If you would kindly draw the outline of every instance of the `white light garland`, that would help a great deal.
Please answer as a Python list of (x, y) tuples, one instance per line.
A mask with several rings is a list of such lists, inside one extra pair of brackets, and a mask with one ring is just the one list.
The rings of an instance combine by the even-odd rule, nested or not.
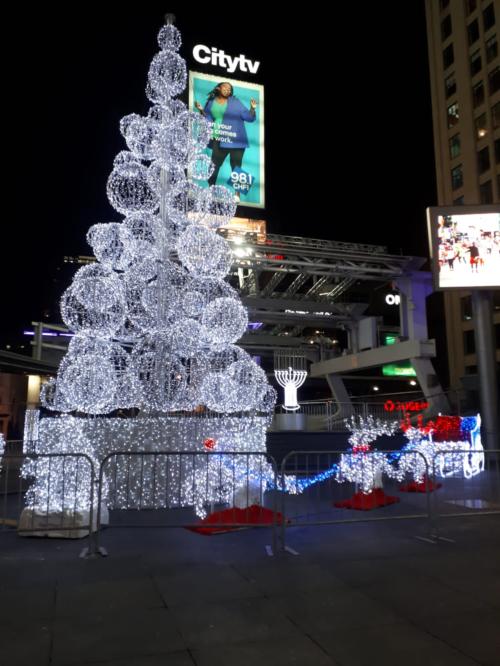
[[(205, 516), (207, 505), (216, 502), (231, 502), (234, 497), (244, 495), (248, 486), (256, 483), (263, 489), (275, 479), (272, 469), (263, 456), (245, 454), (260, 450), (269, 422), (269, 416), (221, 416), (201, 414), (197, 416), (149, 416), (135, 419), (113, 418), (92, 418), (65, 416), (41, 419), (38, 440), (25, 443), (27, 453), (42, 453), (50, 449), (51, 453), (86, 454), (91, 458), (98, 474), (100, 461), (114, 451), (131, 452), (185, 451), (189, 455), (121, 456), (111, 459), (104, 467), (104, 503), (112, 509), (167, 508), (178, 506), (194, 506), (199, 517)], [(28, 459), (23, 468), (23, 477), (36, 479), (28, 491), (27, 504), (39, 513), (88, 510), (90, 502), (90, 467), (83, 458), (61, 457), (49, 459)], [(214, 453), (239, 452), (234, 455), (209, 456), (203, 444), (207, 439), (214, 440)]]

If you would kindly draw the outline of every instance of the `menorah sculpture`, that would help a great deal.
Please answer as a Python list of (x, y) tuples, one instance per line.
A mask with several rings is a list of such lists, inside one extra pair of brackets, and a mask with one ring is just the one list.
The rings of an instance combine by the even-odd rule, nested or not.
[(278, 352), (275, 352), (275, 368), (274, 373), (278, 384), (284, 388), (284, 401), (283, 408), (288, 411), (296, 411), (300, 407), (297, 401), (297, 390), (304, 382), (307, 376), (306, 361), (305, 357), (289, 352)]

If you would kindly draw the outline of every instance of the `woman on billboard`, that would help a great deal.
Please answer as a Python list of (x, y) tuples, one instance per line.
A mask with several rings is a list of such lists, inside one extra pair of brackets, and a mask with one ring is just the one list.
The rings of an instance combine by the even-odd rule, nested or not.
[[(212, 138), (208, 147), (212, 149), (211, 159), (215, 166), (214, 172), (208, 180), (209, 185), (215, 185), (220, 169), (229, 154), (232, 171), (242, 167), (244, 153), (249, 144), (244, 122), (254, 122), (256, 118), (256, 111), (257, 103), (255, 99), (250, 99), (250, 109), (246, 108), (238, 98), (233, 95), (233, 86), (228, 82), (221, 82), (209, 93), (204, 108), (197, 100), (194, 105), (198, 111), (213, 123)], [(239, 199), (239, 192), (235, 194)]]

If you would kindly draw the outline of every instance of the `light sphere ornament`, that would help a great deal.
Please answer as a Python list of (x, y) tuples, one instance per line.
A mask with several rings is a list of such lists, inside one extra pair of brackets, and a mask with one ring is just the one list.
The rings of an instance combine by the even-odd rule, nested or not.
[(147, 117), (156, 122), (157, 122), (162, 130), (165, 130), (168, 125), (173, 121), (174, 115), (172, 109), (168, 106), (154, 105), (149, 109)]
[(185, 194), (188, 186), (183, 165), (171, 161), (168, 155), (166, 157), (166, 163), (163, 162), (163, 155), (161, 152), (159, 159), (153, 162), (148, 169), (147, 177), (149, 186), (158, 196), (162, 196), (162, 192), (165, 192), (164, 196), (168, 201), (177, 196)]
[(184, 313), (187, 317), (197, 317), (202, 313), (205, 306), (205, 300), (203, 294), (198, 291), (191, 290), (186, 293), (183, 297), (182, 302), (182, 309)]
[(115, 166), (108, 179), (107, 186), (107, 193), (110, 203), (118, 212), (126, 215), (132, 213), (153, 213), (158, 209), (159, 203), (158, 196), (151, 188), (148, 182), (148, 169), (136, 160), (123, 156)]
[(226, 282), (220, 279), (216, 279), (207, 277), (201, 278), (194, 278), (188, 283), (186, 291), (183, 298), (183, 308), (188, 316), (195, 317), (201, 315), (203, 311), (208, 305), (211, 302), (217, 298), (225, 297), (238, 299), (237, 291)]
[(122, 284), (117, 274), (99, 264), (90, 264), (79, 269), (75, 275), (72, 286), (74, 296), (81, 305), (98, 312), (103, 312), (124, 305), (124, 292)]
[(118, 377), (113, 360), (91, 352), (76, 356), (68, 353), (60, 365), (57, 382), (59, 389), (73, 409), (90, 414), (103, 414), (113, 410), (117, 406), (116, 397), (118, 386)]
[(194, 319), (186, 318), (177, 322), (175, 326), (171, 328), (171, 345), (173, 350), (181, 357), (187, 358), (196, 356), (209, 344), (207, 333), (203, 325)]
[(130, 264), (133, 259), (130, 246), (133, 237), (127, 233), (127, 229), (120, 223), (100, 223), (90, 227), (87, 233), (87, 241), (91, 247), (97, 260), (103, 265), (111, 269), (119, 270), (123, 270)]
[(136, 257), (127, 269), (126, 273), (122, 277), (129, 285), (135, 282), (143, 284), (152, 280), (157, 276), (161, 269), (160, 263), (158, 259), (154, 257), (148, 257), (144, 258)]
[(167, 243), (166, 230), (160, 219), (156, 216), (146, 213), (142, 214), (141, 213), (128, 216), (119, 226), (120, 230), (120, 239), (125, 246), (127, 251), (127, 256), (131, 254), (132, 258), (130, 263), (137, 262), (138, 257), (142, 262), (146, 259), (157, 260), (163, 256)]
[(213, 185), (208, 190), (208, 207), (205, 224), (213, 228), (217, 228), (223, 226), (233, 218), (236, 212), (237, 204), (235, 201), (233, 193), (225, 186)]
[(190, 182), (186, 190), (183, 203), (186, 212), (186, 216), (192, 224), (199, 225), (204, 224), (209, 211), (210, 199), (210, 194), (208, 188), (203, 188), (196, 183)]
[(137, 114), (130, 114), (122, 119), (120, 123), (120, 130), (126, 141), (127, 146), (134, 156), (141, 160), (151, 161), (157, 158), (159, 151), (158, 136), (160, 124), (154, 119), (149, 117), (145, 118)]
[(207, 355), (207, 360), (210, 370), (216, 372), (225, 372), (234, 362), (242, 360), (251, 361), (250, 355), (243, 349), (230, 343), (229, 345), (209, 351)]
[(274, 387), (268, 384), (260, 400), (256, 405), (256, 409), (261, 412), (270, 413), (274, 412), (278, 397), (278, 393)]
[(203, 402), (209, 409), (215, 412), (226, 413), (230, 413), (240, 411), (241, 407), (237, 404), (238, 394), (238, 388), (236, 382), (226, 374), (216, 373), (208, 373), (204, 379), (200, 389), (200, 395)]
[(66, 412), (72, 411), (73, 407), (65, 398), (58, 386), (58, 381), (52, 377), (42, 385), (40, 396), (40, 402), (42, 406), (51, 411)]
[[(125, 293), (118, 277), (113, 275), (82, 277), (77, 275), (73, 283), (63, 294), (61, 301), (61, 314), (64, 322), (70, 330), (100, 337), (112, 337), (125, 322)], [(98, 265), (83, 267), (87, 269), (103, 269)]]
[(268, 386), (268, 382), (265, 372), (252, 359), (239, 360), (231, 364), (227, 369), (227, 375), (234, 380), (237, 386), (238, 398), (243, 407), (240, 409), (255, 409), (260, 402)]
[(187, 76), (186, 65), (184, 60), (179, 55), (172, 51), (168, 50), (161, 52), (154, 56), (149, 69), (148, 82), (146, 93), (148, 97), (152, 102), (168, 106), (170, 99), (182, 93), (186, 86)]
[(231, 298), (217, 298), (208, 305), (203, 314), (201, 321), (206, 329), (208, 339), (212, 345), (219, 346), (234, 342), (240, 338), (244, 333), (248, 324), (248, 318), (246, 310), (240, 302)]
[(180, 317), (181, 307), (181, 296), (173, 283), (160, 276), (143, 287), (141, 295), (141, 303), (150, 318), (149, 326), (144, 326), (145, 329), (149, 327), (153, 330), (161, 330), (167, 327)]
[(131, 356), (131, 369), (142, 388), (142, 394), (141, 407), (146, 410), (169, 411), (179, 408), (183, 401), (186, 389), (186, 370), (180, 358), (172, 352), (168, 336), (155, 335), (145, 337), (133, 350)]
[(191, 140), (191, 149), (190, 151), (193, 156), (206, 148), (207, 148), (212, 136), (212, 130), (211, 123), (202, 115), (197, 112), (189, 111), (186, 118), (182, 117)]
[(171, 23), (170, 23), (161, 27), (158, 36), (158, 44), (162, 50), (178, 51), (182, 44), (182, 40), (181, 35), (178, 29)]
[(179, 161), (184, 160), (191, 160), (197, 154), (204, 150), (208, 145), (212, 133), (210, 124), (203, 116), (196, 112), (185, 110), (173, 117), (173, 119), (169, 127), (162, 131), (159, 136), (159, 140), (160, 150), (164, 152), (163, 161), (167, 161), (166, 156)]
[(203, 153), (195, 155), (189, 164), (188, 168), (191, 178), (202, 181), (207, 181), (213, 173), (215, 169), (215, 166), (209, 156)]
[(165, 261), (158, 265), (155, 278), (147, 283), (137, 284), (131, 279), (128, 283), (130, 301), (128, 310), (131, 320), (138, 324), (145, 331), (167, 331), (172, 323), (181, 318), (182, 314), (182, 291), (188, 279), (187, 272), (176, 264), (170, 261)]
[(193, 276), (208, 276), (222, 278), (227, 274), (231, 266), (232, 256), (228, 243), (221, 237), (205, 227), (192, 224), (179, 238), (177, 244), (177, 252), (180, 260)]

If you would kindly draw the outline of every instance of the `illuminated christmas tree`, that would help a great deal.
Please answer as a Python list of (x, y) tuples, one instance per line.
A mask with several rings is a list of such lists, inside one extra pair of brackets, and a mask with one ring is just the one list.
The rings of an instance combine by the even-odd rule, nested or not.
[[(277, 397), (264, 372), (244, 350), (234, 344), (247, 329), (247, 314), (236, 292), (225, 279), (231, 268), (232, 258), (229, 244), (215, 231), (233, 217), (236, 206), (232, 192), (221, 186), (201, 187), (198, 183), (208, 180), (215, 167), (204, 151), (211, 137), (211, 127), (202, 115), (189, 111), (177, 97), (186, 89), (186, 63), (179, 54), (181, 36), (169, 17), (157, 36), (161, 51), (154, 56), (149, 69), (146, 93), (152, 105), (146, 117), (133, 114), (124, 117), (119, 126), (128, 148), (117, 155), (107, 183), (108, 201), (122, 217), (121, 221), (95, 224), (86, 235), (97, 261), (78, 270), (61, 300), (62, 319), (74, 334), (55, 379), (46, 384), (41, 397), (43, 405), (60, 416), (40, 419), (37, 452), (77, 451), (87, 453), (96, 464), (111, 450), (202, 450), (208, 440), (213, 451), (265, 451), (265, 431)], [(195, 505), (202, 516), (205, 503), (217, 500), (231, 501), (237, 494), (238, 470), (228, 469), (226, 476), (234, 480), (221, 491), (219, 481), (198, 491), (195, 484), (197, 471), (193, 465), (184, 471), (183, 489), (174, 489), (172, 497), (160, 498), (151, 490), (147, 500), (152, 507), (170, 505), (176, 492), (178, 505)], [(27, 501), (33, 509), (48, 504), (59, 510), (66, 508), (59, 482), (48, 485), (46, 465), (27, 463), (24, 474), (37, 476)], [(140, 412), (137, 418), (86, 418), (82, 415), (106, 415), (134, 408)], [(88, 488), (82, 475), (77, 495), (82, 508), (88, 505)]]

